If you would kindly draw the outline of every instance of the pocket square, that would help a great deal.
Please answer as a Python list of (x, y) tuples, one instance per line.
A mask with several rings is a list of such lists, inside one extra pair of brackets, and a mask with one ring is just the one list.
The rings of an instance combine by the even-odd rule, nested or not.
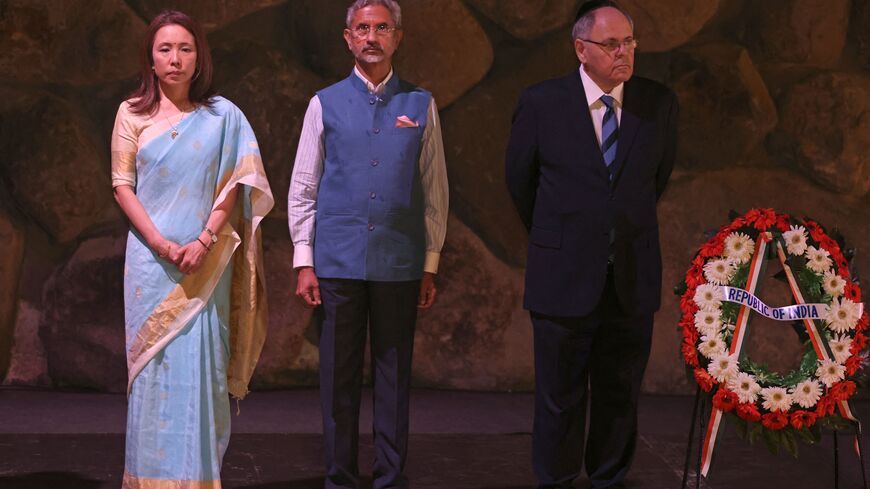
[(419, 127), (419, 123), (410, 119), (407, 115), (403, 115), (396, 118), (395, 127), (398, 128), (412, 128)]

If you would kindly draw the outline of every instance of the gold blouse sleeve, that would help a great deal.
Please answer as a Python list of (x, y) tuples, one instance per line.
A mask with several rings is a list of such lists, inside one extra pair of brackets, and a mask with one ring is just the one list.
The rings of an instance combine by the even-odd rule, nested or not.
[(127, 185), (135, 188), (136, 182), (136, 157), (138, 150), (138, 132), (135, 122), (135, 117), (129, 110), (128, 101), (121, 103), (117, 113), (111, 143), (112, 187)]

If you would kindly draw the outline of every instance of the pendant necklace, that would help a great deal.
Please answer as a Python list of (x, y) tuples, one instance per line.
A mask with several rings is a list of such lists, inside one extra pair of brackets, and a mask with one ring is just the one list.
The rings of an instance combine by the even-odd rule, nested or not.
[(178, 127), (186, 114), (184, 111), (180, 111), (182, 115), (177, 124), (178, 125), (173, 125), (169, 118), (164, 114), (165, 119), (172, 129), (170, 135), (173, 140), (179, 135)]

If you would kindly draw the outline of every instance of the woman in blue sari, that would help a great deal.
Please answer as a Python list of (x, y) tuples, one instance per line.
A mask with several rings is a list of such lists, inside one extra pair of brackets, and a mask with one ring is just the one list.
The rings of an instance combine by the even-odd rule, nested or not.
[(124, 276), (125, 314), (129, 402), (123, 487), (130, 489), (220, 489), (220, 467), (230, 436), (229, 394), (242, 399), (265, 339), (266, 308), (259, 223), (274, 205), (253, 131), (241, 111), (226, 99), (215, 95), (211, 87), (212, 65), (206, 39), (200, 27), (186, 14), (167, 10), (152, 20), (144, 50), (140, 87), (119, 107), (112, 138), (112, 179), (116, 200), (132, 225), (128, 238)]

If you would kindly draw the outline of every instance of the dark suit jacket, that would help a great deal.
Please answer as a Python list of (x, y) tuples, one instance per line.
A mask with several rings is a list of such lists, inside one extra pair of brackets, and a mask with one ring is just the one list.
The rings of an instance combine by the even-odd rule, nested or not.
[(674, 93), (659, 83), (635, 76), (625, 83), (616, 160), (610, 170), (606, 167), (596, 138), (579, 70), (567, 76), (543, 82), (526, 89), (521, 95), (515, 114), (506, 156), (506, 180), (509, 191), (522, 219), (530, 233), (525, 286), (524, 307), (535, 312), (557, 316), (582, 316), (592, 312), (602, 295), (607, 275), (608, 258), (612, 256), (615, 286), (622, 308), (629, 313), (650, 313), (659, 309), (661, 290), (661, 263), (656, 204), (665, 187), (674, 163), (676, 147), (678, 103)]

